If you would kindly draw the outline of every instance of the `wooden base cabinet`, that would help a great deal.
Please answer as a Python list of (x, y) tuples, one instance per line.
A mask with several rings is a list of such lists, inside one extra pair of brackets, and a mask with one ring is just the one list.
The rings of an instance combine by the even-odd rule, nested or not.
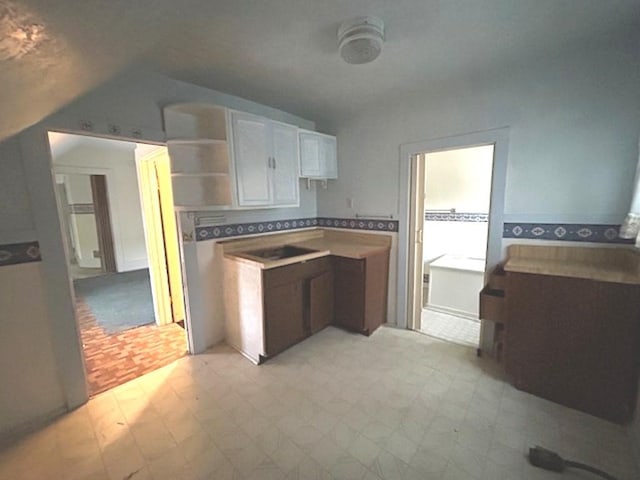
[(272, 356), (299, 342), (303, 339), (330, 324), (333, 319), (333, 275), (330, 258), (321, 258), (302, 263), (289, 265), (263, 271), (264, 324), (265, 338), (265, 356)]
[(516, 387), (525, 391), (614, 422), (623, 423), (630, 420), (635, 407), (640, 356), (640, 285), (626, 284), (558, 276), (508, 272), (506, 284), (507, 312), (505, 366)]
[(228, 257), (224, 258), (224, 289), (226, 342), (256, 364), (281, 352), (329, 325), (334, 325), (370, 336), (386, 320), (389, 248), (375, 251), (361, 259), (346, 258), (333, 255), (262, 270), (258, 264)]
[(355, 259), (339, 257), (334, 257), (334, 265), (335, 279), (334, 283), (335, 303), (335, 325), (367, 335), (372, 333), (386, 321), (387, 307), (389, 249), (369, 255), (362, 259)]

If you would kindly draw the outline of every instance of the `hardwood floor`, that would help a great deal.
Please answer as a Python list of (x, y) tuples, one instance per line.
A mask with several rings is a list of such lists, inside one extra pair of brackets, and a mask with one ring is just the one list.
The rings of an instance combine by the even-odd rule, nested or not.
[(108, 334), (98, 324), (95, 317), (81, 297), (76, 299), (76, 309), (83, 345), (86, 371), (90, 394), (92, 396), (144, 375), (170, 363), (186, 354), (186, 338), (184, 329), (179, 325), (174, 323), (163, 326), (152, 324), (130, 329), (116, 334)]

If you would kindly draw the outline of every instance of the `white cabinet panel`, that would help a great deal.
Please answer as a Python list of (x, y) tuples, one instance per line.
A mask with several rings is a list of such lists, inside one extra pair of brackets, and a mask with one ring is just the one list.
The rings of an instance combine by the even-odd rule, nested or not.
[(321, 140), (318, 135), (306, 133), (300, 133), (300, 145), (301, 177), (321, 177)]
[(298, 131), (296, 127), (277, 123), (272, 123), (272, 130), (273, 145), (272, 166), (273, 192), (273, 205), (299, 205), (298, 158)]
[(269, 125), (266, 119), (251, 115), (233, 112), (232, 116), (233, 146), (238, 202), (239, 206), (257, 206), (270, 205), (271, 199), (270, 164), (271, 151)]
[(331, 136), (322, 136), (322, 143), (321, 153), (322, 163), (322, 170), (324, 178), (332, 179), (336, 179), (338, 175), (337, 166), (337, 145), (336, 138)]
[(301, 131), (299, 136), (300, 142), (300, 176), (306, 178), (333, 179), (337, 178), (336, 138), (332, 136), (310, 131)]

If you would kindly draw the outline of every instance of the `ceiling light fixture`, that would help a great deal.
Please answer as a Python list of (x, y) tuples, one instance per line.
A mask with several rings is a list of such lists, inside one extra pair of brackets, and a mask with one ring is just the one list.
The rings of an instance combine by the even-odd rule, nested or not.
[(381, 52), (384, 39), (384, 22), (379, 18), (372, 16), (360, 16), (344, 21), (340, 26), (338, 30), (339, 51), (341, 56), (347, 63), (354, 64), (362, 64), (371, 62), (377, 58)]

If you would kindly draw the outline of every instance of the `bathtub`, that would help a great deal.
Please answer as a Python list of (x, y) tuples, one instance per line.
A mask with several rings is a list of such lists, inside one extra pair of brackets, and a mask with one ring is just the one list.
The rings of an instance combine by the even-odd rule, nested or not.
[(427, 308), (473, 319), (479, 319), (479, 293), (484, 284), (484, 274), (486, 262), (484, 258), (475, 258), (446, 254), (429, 263), (427, 267), (430, 275), (428, 287)]

